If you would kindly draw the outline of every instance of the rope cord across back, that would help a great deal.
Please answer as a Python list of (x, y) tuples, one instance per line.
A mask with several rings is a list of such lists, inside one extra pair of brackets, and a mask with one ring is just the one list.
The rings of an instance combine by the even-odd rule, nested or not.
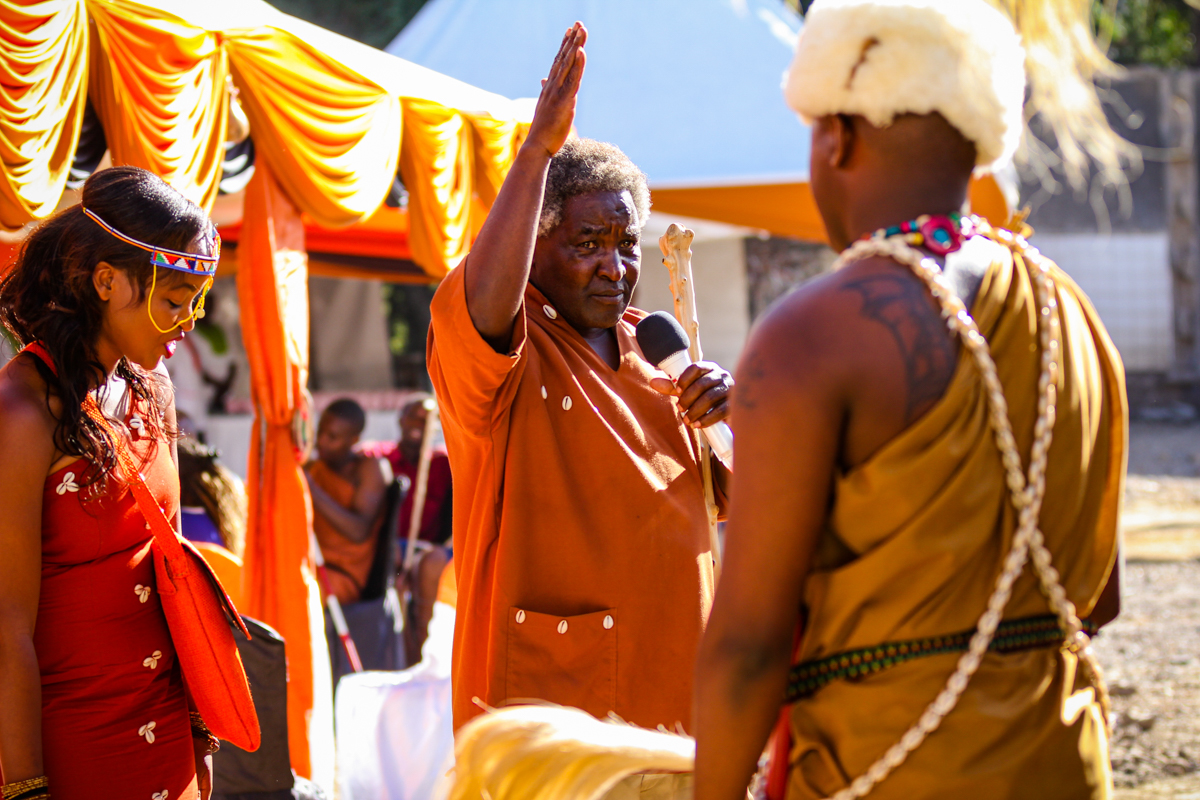
[(1089, 648), (1089, 638), (1059, 578), (1038, 523), (1046, 486), (1046, 470), (1056, 412), (1056, 382), (1061, 351), (1060, 326), (1055, 284), (1050, 273), (1050, 262), (1021, 237), (1002, 230), (994, 230), (979, 218), (972, 218), (974, 230), (1008, 247), (1014, 245), (1028, 265), (1038, 307), (1037, 323), (1041, 360), (1036, 421), (1028, 471), (1024, 471), (1012, 429), (1005, 396), (987, 341), (935, 260), (898, 237), (859, 240), (841, 254), (833, 269), (867, 257), (884, 256), (910, 268), (925, 284), (938, 303), (947, 325), (961, 340), (978, 367), (986, 389), (990, 423), (1006, 474), (1006, 482), (1019, 519), (1009, 552), (969, 645), (943, 689), (896, 744), (844, 789), (834, 794), (830, 800), (852, 800), (866, 795), (909, 757), (952, 711), (989, 649), (1015, 584), (1031, 557), (1041, 590), (1065, 632), (1064, 646), (1079, 657), (1091, 682), (1095, 686), (1107, 725), (1109, 704), (1101, 670)]

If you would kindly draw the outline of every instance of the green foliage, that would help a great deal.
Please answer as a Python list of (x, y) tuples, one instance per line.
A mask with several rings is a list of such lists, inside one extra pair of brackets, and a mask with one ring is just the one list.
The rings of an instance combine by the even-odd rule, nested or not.
[(386, 46), (425, 4), (426, 0), (321, 0), (267, 0), (272, 5), (286, 13), (372, 46), (382, 48)]
[(1197, 63), (1195, 26), (1197, 14), (1182, 0), (1118, 0), (1114, 15), (1111, 2), (1093, 0), (1098, 33), (1101, 41), (1110, 40), (1109, 57), (1115, 62), (1128, 65), (1143, 64), (1173, 68), (1187, 67)]

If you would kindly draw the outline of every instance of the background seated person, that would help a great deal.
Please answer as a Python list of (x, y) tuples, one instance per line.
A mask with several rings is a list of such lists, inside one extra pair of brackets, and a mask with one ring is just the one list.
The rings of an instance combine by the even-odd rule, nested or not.
[[(410, 576), (398, 575), (397, 590), (400, 594), (410, 593), (405, 629), (407, 664), (412, 665), (419, 661), (422, 646), (426, 638), (441, 575), (450, 558), (451, 538), (451, 468), (444, 446), (434, 445), (431, 455), (425, 498), (417, 538), (420, 543)], [(365, 442), (360, 451), (365, 455), (386, 459), (396, 479), (406, 478), (409, 484), (397, 514), (394, 532), (399, 544), (399, 568), (403, 564), (409, 536), (420, 459), (429, 412), (436, 407), (436, 399), (424, 392), (415, 395), (402, 407), (399, 417), (400, 435), (398, 442)]]
[(387, 485), (390, 481), (380, 460), (358, 453), (354, 449), (366, 424), (366, 415), (361, 406), (352, 399), (344, 398), (332, 402), (320, 416), (315, 450), (318, 457), (304, 466), (314, 507), (314, 531), (326, 563), (330, 591), (343, 606), (359, 600), (371, 569), (377, 547)]

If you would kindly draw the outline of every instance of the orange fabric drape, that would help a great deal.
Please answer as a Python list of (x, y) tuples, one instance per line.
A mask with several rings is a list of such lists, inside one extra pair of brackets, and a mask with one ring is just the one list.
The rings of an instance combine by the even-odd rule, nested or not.
[(89, 58), (93, 103), (104, 128), (113, 163), (138, 166), (158, 174), (187, 197), (208, 210), (216, 197), (221, 173), (229, 103), (226, 85), (228, 72), (226, 55), (216, 34), (190, 24), (169, 13), (126, 0), (110, 0), (88, 4), (95, 34)]
[(58, 205), (78, 141), (87, 97), (86, 49), (87, 45), (87, 18), (82, 0), (3, 0), (0, 4), (0, 188), (0, 227), (15, 231), (32, 220), (48, 217)]
[(369, 218), (385, 198), (404, 150), (408, 167), (405, 172), (420, 215), (413, 217), (416, 260), (434, 279), (444, 276), (467, 250), (527, 129), (525, 108), (286, 16), (259, 0), (0, 0), (0, 228), (14, 230), (53, 211), (61, 196), (78, 137), (89, 88), (115, 163), (134, 164), (158, 173), (192, 199), (209, 209), (218, 191), (229, 106), (226, 78), (231, 76), (252, 126), (259, 162), (268, 164), (284, 193), (317, 224), (335, 229)]
[(475, 192), (486, 210), (492, 205), (519, 149), (528, 134), (529, 125), (512, 120), (499, 120), (489, 117), (470, 116), (470, 122), (474, 133), (475, 157), (473, 178)]
[(314, 704), (313, 648), (324, 647), (324, 642), (312, 642), (309, 597), (314, 585), (309, 533), (312, 525), (311, 501), (293, 442), (292, 420), (303, 400), (301, 390), (306, 383), (308, 325), (304, 231), (300, 214), (275, 181), (267, 164), (260, 163), (247, 189), (244, 222), (239, 249), (241, 264), (237, 277), (243, 338), (250, 365), (255, 417), (248, 467), (249, 510), (243, 584), (247, 613), (274, 627), (286, 640), (289, 673), (288, 694), (289, 743), (293, 769), (310, 778), (309, 720)]
[[(827, 242), (826, 233), (809, 184), (799, 182), (759, 185), (723, 186), (652, 190), (653, 211), (660, 214), (675, 214), (765, 230), (776, 235), (816, 242)], [(987, 219), (994, 225), (1002, 227), (1009, 223), (1014, 209), (1009, 208), (1005, 196), (992, 175), (981, 175), (971, 181), (969, 195), (972, 211)]]
[(410, 243), (414, 261), (421, 265), (453, 266), (464, 257), (470, 246), (473, 174), (473, 132), (463, 114), (434, 103), (409, 100), (404, 103), (405, 130), (400, 153), (400, 175), (409, 193)]
[(387, 195), (396, 171), (402, 119), (400, 101), (377, 84), (289, 32), (271, 27), (250, 31), (229, 31), (227, 41), (231, 66), (254, 135), (258, 160), (270, 165), (279, 182), (296, 204), (319, 224), (335, 227), (352, 223), (371, 215)]
[(432, 102), (406, 98), (404, 104), (404, 132), (400, 154), (400, 175), (409, 194), (409, 243), (413, 260), (432, 277), (441, 278), (466, 255), (528, 131), (528, 124), (478, 115), (465, 114)]

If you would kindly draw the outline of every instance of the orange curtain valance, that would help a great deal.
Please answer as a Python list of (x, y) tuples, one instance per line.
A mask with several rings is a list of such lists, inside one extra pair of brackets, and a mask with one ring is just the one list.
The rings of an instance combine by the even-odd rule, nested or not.
[(160, 175), (191, 200), (209, 210), (216, 197), (221, 176), (228, 111), (227, 88), (227, 58), (216, 34), (189, 24), (167, 13), (125, 0), (89, 4), (95, 37), (90, 57), (93, 104), (104, 129), (113, 163), (138, 166)]
[(11, 231), (50, 214), (59, 202), (77, 142), (89, 90), (108, 141), (113, 164), (133, 164), (155, 172), (207, 209), (212, 208), (221, 176), (232, 80), (250, 122), (257, 154), (292, 203), (321, 226), (341, 227), (366, 219), (381, 206), (401, 163), (413, 204), (411, 239), (416, 262), (434, 278), (442, 276), (467, 250), (525, 133), (530, 109), (286, 16), (259, 0), (0, 0), (0, 173), (0, 226)]
[(230, 33), (227, 43), (235, 80), (240, 89), (259, 157), (266, 160), (284, 190), (297, 206), (320, 224), (332, 226), (346, 225), (367, 217), (382, 203), (396, 174), (402, 123), (400, 99), (287, 31), (263, 28), (254, 31)]
[(0, 0), (0, 147), (0, 227), (15, 231), (30, 221), (50, 216), (60, 200), (79, 138), (87, 94), (87, 20), (83, 0)]

